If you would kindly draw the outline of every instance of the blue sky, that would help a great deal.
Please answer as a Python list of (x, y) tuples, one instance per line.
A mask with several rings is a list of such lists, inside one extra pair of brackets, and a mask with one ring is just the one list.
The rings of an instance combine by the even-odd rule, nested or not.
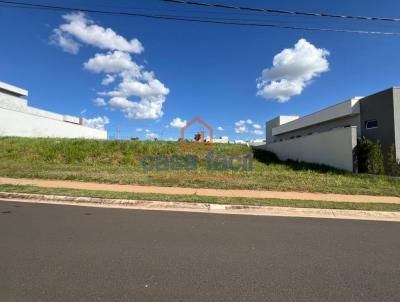
[[(168, 126), (176, 117), (186, 121), (199, 116), (214, 128), (215, 136), (226, 135), (233, 139), (264, 138), (256, 124), (264, 126), (265, 121), (278, 115), (303, 115), (354, 96), (367, 95), (399, 84), (400, 58), (400, 36), (387, 36), (318, 32), (189, 23), (107, 15), (88, 14), (84, 16), (89, 26), (95, 24), (105, 29), (110, 28), (127, 42), (137, 39), (144, 49), (122, 49), (137, 66), (141, 66), (140, 81), (146, 85), (150, 83), (144, 74), (148, 71), (153, 71), (150, 81), (157, 81), (156, 93), (150, 97), (155, 114), (143, 114), (142, 100), (149, 102), (149, 97), (130, 94), (126, 99), (137, 104), (128, 103), (129, 111), (108, 104), (112, 96), (98, 94), (102, 92), (122, 92), (117, 88), (122, 80), (121, 74), (112, 74), (116, 79), (107, 86), (100, 84), (108, 72), (97, 73), (83, 65), (98, 54), (104, 56), (114, 54), (117, 48), (102, 48), (82, 41), (67, 32), (62, 32), (63, 36), (72, 39), (81, 46), (76, 54), (68, 53), (54, 43), (54, 30), (69, 22), (62, 17), (68, 12), (46, 11), (4, 8), (0, 6), (0, 32), (2, 39), (0, 50), (0, 80), (30, 90), (29, 105), (65, 114), (82, 115), (88, 119), (106, 116), (111, 122), (105, 126), (111, 137), (118, 131), (123, 137), (151, 137), (156, 135), (161, 139), (178, 138), (179, 129)], [(223, 18), (249, 18), (284, 24), (316, 27), (355, 28), (385, 31), (400, 31), (400, 24), (330, 20), (320, 18), (258, 15), (249, 16), (230, 11), (204, 9), (163, 3), (159, 1), (110, 1), (47, 1), (32, 0), (32, 2), (111, 9), (141, 8), (140, 12), (185, 15), (197, 15), (199, 11), (208, 16), (217, 16), (213, 12), (224, 13)], [(302, 91), (284, 102), (257, 96), (257, 81), (261, 76), (264, 69), (272, 67), (274, 57), (287, 48), (293, 48), (300, 39), (304, 39), (317, 50), (325, 50), (329, 52), (310, 63), (319, 65), (299, 81), (304, 84)], [(375, 1), (268, 1), (249, 1), (247, 6), (356, 15), (370, 15), (396, 17), (396, 11), (400, 11), (400, 3), (396, 1), (383, 1), (377, 5)], [(100, 97), (104, 99), (106, 106), (95, 106), (94, 100)], [(243, 1), (210, 1), (220, 3), (243, 4)], [(298, 73), (288, 77), (298, 83)], [(154, 109), (154, 104), (161, 101), (161, 108)], [(174, 10), (170, 11), (154, 11), (155, 9)], [(321, 66), (325, 62), (330, 66)], [(279, 74), (283, 70), (274, 70)]]

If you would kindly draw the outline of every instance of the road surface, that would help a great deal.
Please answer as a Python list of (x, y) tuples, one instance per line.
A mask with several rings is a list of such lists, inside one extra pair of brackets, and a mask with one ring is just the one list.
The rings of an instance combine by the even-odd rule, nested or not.
[(245, 216), (132, 210), (22, 203), (0, 201), (0, 301), (69, 301), (282, 301), (400, 301), (400, 223), (363, 221)]

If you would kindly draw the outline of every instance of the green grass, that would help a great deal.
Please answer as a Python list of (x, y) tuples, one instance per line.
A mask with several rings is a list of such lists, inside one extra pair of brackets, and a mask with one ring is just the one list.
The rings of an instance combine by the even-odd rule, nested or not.
[(213, 204), (241, 205), (276, 206), (283, 207), (306, 208), (333, 209), (354, 210), (379, 211), (400, 211), (400, 204), (367, 203), (334, 202), (320, 201), (298, 200), (272, 199), (249, 198), (235, 197), (218, 197), (191, 195), (174, 195), (146, 193), (112, 192), (108, 191), (84, 190), (57, 188), (47, 188), (31, 186), (13, 185), (8, 185), (0, 184), (0, 192), (12, 192), (36, 194), (83, 197), (89, 197), (113, 199), (143, 200), (152, 201), (183, 202)]
[[(33, 178), (90, 181), (105, 183), (110, 183), (213, 188), (295, 191), (400, 196), (400, 180), (384, 176), (374, 176), (349, 173), (329, 168), (324, 166), (290, 162), (267, 162), (254, 160), (254, 171), (208, 171), (206, 160), (207, 150), (197, 149), (181, 151), (178, 142), (126, 141), (110, 141), (71, 139), (39, 139), (4, 137), (0, 140), (0, 176), (19, 178)], [(148, 172), (144, 171), (141, 165), (141, 159), (145, 156), (170, 156), (179, 154), (194, 154), (200, 159), (199, 168), (195, 171), (156, 171)], [(216, 154), (223, 154), (231, 156), (237, 156), (251, 151), (247, 146), (215, 144), (212, 151)]]

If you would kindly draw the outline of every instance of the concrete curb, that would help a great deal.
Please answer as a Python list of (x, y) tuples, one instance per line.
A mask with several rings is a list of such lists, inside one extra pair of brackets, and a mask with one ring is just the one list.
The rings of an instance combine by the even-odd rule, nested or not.
[(65, 188), (70, 189), (95, 190), (117, 192), (148, 193), (175, 195), (197, 195), (202, 196), (225, 197), (265, 198), (303, 200), (327, 201), (342, 202), (369, 203), (385, 203), (400, 204), (400, 197), (392, 196), (347, 195), (343, 194), (323, 193), (279, 191), (253, 190), (229, 189), (192, 188), (180, 187), (164, 187), (120, 184), (111, 184), (73, 181), (69, 180), (33, 179), (20, 179), (0, 177), (0, 184), (21, 185), (27, 185), (50, 188)]
[(176, 211), (223, 214), (249, 215), (268, 216), (295, 217), (321, 218), (340, 219), (370, 220), (379, 221), (389, 221), (400, 222), (400, 212), (367, 211), (345, 210), (302, 208), (276, 207), (266, 206), (236, 205), (232, 205), (180, 202), (168, 202), (120, 199), (110, 199), (86, 197), (78, 197), (20, 193), (0, 192), (0, 199), (9, 201), (33, 203), (67, 205), (96, 207), (113, 208), (126, 208), (142, 210)]

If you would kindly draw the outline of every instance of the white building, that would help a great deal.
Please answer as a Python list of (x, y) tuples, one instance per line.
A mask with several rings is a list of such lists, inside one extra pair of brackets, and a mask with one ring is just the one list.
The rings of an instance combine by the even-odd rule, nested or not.
[(275, 153), (282, 160), (290, 159), (327, 165), (344, 170), (353, 171), (353, 151), (357, 143), (357, 131), (359, 131), (359, 112), (360, 114), (359, 98), (356, 97), (303, 117), (293, 116), (280, 116), (267, 122), (266, 127), (267, 131), (266, 144), (264, 148)]
[(250, 140), (249, 143), (250, 146), (260, 146), (265, 144), (266, 142), (266, 140), (264, 139), (253, 139), (255, 140)]
[(215, 143), (228, 144), (229, 142), (229, 137), (227, 136), (222, 136), (219, 138), (215, 138), (213, 139), (213, 143)]
[[(229, 137), (227, 136), (222, 136), (218, 138), (214, 137), (213, 139), (213, 143), (228, 144), (229, 142)], [(210, 136), (206, 136), (205, 140), (206, 142), (210, 142)]]
[(244, 140), (234, 140), (233, 143), (236, 144), (248, 144), (248, 142)]
[(353, 171), (357, 169), (355, 162), (354, 153), (358, 138), (363, 137), (375, 142), (379, 141), (383, 153), (386, 157), (391, 147), (395, 147), (396, 156), (400, 161), (400, 88), (391, 88), (365, 97), (356, 97), (302, 117), (294, 116), (280, 116), (266, 122), (266, 143), (261, 148), (275, 153), (282, 160), (290, 159), (313, 163), (324, 164), (344, 170)]
[(80, 138), (101, 139), (107, 139), (107, 131), (100, 129), (96, 129), (85, 126), (82, 118), (54, 113), (28, 106), (28, 101), (23, 98), (28, 96), (28, 91), (2, 82), (0, 82), (0, 136), (38, 137)]

